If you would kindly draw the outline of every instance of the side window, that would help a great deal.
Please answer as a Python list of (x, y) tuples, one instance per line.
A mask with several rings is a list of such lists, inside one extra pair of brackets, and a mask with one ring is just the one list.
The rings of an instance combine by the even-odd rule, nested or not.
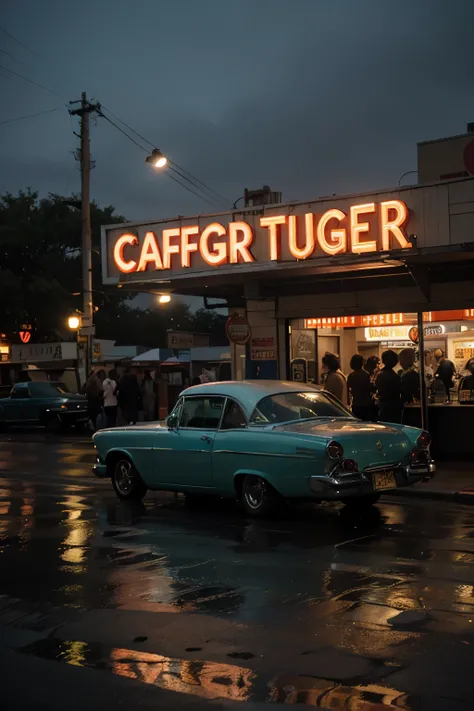
[(234, 401), (228, 398), (220, 429), (224, 430), (245, 428), (247, 423), (245, 416), (240, 406)]
[(30, 395), (28, 388), (28, 387), (27, 383), (19, 385), (15, 385), (11, 393), (11, 398), (19, 399), (22, 398), (28, 398)]
[(218, 429), (224, 404), (224, 397), (194, 397), (184, 399), (179, 426), (183, 428)]

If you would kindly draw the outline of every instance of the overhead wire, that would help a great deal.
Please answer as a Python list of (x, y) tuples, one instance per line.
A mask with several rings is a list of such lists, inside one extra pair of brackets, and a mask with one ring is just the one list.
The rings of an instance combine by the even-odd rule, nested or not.
[(34, 50), (17, 38), (12, 34), (0, 26), (0, 32), (1, 32), (21, 46), (37, 56), (37, 58), (41, 56)]
[(23, 75), (16, 72), (8, 67), (1, 65), (1, 69), (5, 70), (15, 76), (23, 80), (44, 90), (57, 96), (62, 99), (65, 99), (62, 95), (55, 91), (33, 80), (28, 78)]
[(31, 114), (19, 116), (2, 121), (0, 121), (0, 125), (2, 125), (21, 120), (36, 117), (44, 114), (48, 114), (60, 110), (61, 107), (57, 107), (52, 109), (46, 110)]
[[(106, 107), (101, 105), (101, 109), (97, 113), (113, 126), (121, 133), (144, 152), (149, 154), (149, 149), (143, 146), (107, 116), (101, 111)], [(165, 175), (185, 189), (213, 207), (215, 207), (216, 200), (214, 197), (214, 203), (209, 200), (201, 194), (197, 192), (167, 172), (165, 172)], [(146, 140), (136, 132), (132, 131), (144, 141), (146, 142)], [(195, 186), (194, 183), (190, 183), (199, 190), (199, 186)], [(172, 169), (181, 176), (181, 174), (173, 168)], [(152, 143), (148, 144), (153, 147)], [(107, 108), (106, 110), (112, 113)], [(121, 120), (117, 117), (116, 117), (119, 121)]]
[[(168, 163), (171, 169), (196, 188), (202, 191), (202, 188), (206, 189), (215, 202), (218, 197), (220, 202), (224, 202), (227, 209), (232, 202), (216, 191), (190, 172), (172, 160), (168, 159)], [(102, 104), (102, 108), (112, 115), (118, 121), (130, 131), (152, 148), (156, 148), (156, 145), (139, 133), (116, 114), (115, 114), (108, 108)]]

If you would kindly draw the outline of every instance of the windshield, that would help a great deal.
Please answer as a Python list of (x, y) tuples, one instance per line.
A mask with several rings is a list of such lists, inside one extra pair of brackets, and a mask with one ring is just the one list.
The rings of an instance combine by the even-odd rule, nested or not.
[(263, 398), (256, 407), (250, 419), (250, 424), (272, 424), (317, 417), (352, 417), (351, 413), (338, 400), (323, 392), (316, 391), (314, 392), (297, 392), (277, 394)]
[(68, 393), (67, 387), (64, 383), (54, 382), (37, 382), (33, 383), (29, 382), (29, 389), (32, 397), (45, 397), (66, 396)]

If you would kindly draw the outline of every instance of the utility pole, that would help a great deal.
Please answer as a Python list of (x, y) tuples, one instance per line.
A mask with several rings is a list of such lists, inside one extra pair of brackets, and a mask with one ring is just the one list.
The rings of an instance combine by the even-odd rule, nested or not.
[(92, 358), (92, 341), (95, 331), (93, 320), (92, 264), (92, 249), (90, 201), (90, 114), (100, 111), (100, 103), (91, 104), (87, 99), (86, 93), (82, 91), (82, 97), (80, 101), (69, 102), (73, 104), (80, 103), (80, 107), (70, 110), (70, 114), (80, 116), (81, 121), (80, 130), (81, 199), (81, 215), (82, 229), (81, 233), (82, 261), (83, 302), (81, 327), (78, 332), (78, 346), (82, 346), (78, 354), (82, 379), (87, 379), (91, 368)]

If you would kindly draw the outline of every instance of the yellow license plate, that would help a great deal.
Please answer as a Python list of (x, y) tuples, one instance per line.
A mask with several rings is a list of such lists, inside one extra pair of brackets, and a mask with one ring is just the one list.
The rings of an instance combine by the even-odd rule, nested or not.
[(396, 479), (394, 471), (386, 470), (388, 471), (378, 472), (373, 474), (373, 486), (375, 490), (381, 490), (395, 488), (397, 487)]

